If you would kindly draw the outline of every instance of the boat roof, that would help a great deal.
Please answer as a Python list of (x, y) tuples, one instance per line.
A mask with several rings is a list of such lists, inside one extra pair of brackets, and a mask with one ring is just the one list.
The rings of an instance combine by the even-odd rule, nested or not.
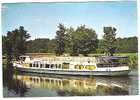
[(97, 58), (109, 59), (125, 59), (129, 57), (126, 56), (102, 56)]
[(23, 55), (21, 56), (19, 57), (28, 57), (30, 56)]

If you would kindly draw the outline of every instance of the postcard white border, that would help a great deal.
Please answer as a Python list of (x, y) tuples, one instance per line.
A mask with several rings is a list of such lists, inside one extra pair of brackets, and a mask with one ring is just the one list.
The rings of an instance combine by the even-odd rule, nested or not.
[[(111, 100), (109, 99), (118, 100), (124, 100), (122, 99), (126, 100), (124, 99), (131, 100), (137, 100), (140, 96), (140, 95), (128, 96), (83, 96), (77, 97), (79, 96), (69, 97), (20, 97), (16, 98), (18, 97), (14, 98), (3, 98), (3, 91), (2, 76), (2, 46), (1, 48), (2, 44), (2, 39), (0, 36), (0, 76), (1, 74), (0, 83), (0, 100), (7, 99), (13, 100), (17, 99), (21, 100), (26, 99), (30, 100), (34, 99), (47, 100), (45, 99), (50, 100), (67, 100), (65, 99), (70, 100), (86, 100), (84, 99), (92, 100), (90, 99), (99, 100)], [(139, 45), (140, 43), (140, 0), (2, 0), (0, 3), (0, 7), (1, 7), (1, 3), (10, 3), (25, 2), (80, 2), (95, 1), (137, 1), (138, 13), (138, 43)], [(0, 30), (2, 36), (2, 24), (1, 24), (0, 25)], [(0, 24), (1, 23), (1, 13), (0, 12)], [(140, 46), (138, 45), (138, 51), (140, 51)], [(140, 59), (138, 59), (138, 63), (140, 63)], [(140, 57), (140, 53), (138, 52), (139, 57)], [(139, 83), (139, 89), (140, 87), (140, 82)], [(139, 76), (140, 74), (140, 69), (139, 71)], [(1, 8), (0, 10), (0, 11), (1, 12)], [(140, 80), (140, 76), (139, 79)]]

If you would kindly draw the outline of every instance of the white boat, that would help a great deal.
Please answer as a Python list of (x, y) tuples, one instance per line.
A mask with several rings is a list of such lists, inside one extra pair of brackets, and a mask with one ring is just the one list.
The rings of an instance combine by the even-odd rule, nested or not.
[(13, 64), (18, 71), (24, 72), (37, 73), (52, 74), (69, 75), (92, 75), (109, 76), (113, 76), (128, 75), (128, 74), (130, 71), (129, 67), (126, 62), (127, 58), (128, 57), (112, 56), (92, 57), (49, 57), (37, 59), (32, 59), (28, 56), (21, 56), (20, 59), (22, 59), (13, 63)]

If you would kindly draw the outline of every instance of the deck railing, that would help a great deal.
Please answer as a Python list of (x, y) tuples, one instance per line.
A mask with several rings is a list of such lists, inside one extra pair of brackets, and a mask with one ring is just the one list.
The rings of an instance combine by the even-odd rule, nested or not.
[(103, 64), (97, 64), (97, 67), (116, 67), (127, 66), (127, 63), (116, 63), (108, 64), (110, 63), (106, 64), (105, 63)]

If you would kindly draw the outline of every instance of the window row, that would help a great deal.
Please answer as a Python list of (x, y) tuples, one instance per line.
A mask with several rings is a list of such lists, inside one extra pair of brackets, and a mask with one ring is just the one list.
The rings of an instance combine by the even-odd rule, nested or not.
[(61, 68), (61, 64), (34, 64), (30, 63), (29, 66), (29, 67), (33, 67), (46, 68)]

